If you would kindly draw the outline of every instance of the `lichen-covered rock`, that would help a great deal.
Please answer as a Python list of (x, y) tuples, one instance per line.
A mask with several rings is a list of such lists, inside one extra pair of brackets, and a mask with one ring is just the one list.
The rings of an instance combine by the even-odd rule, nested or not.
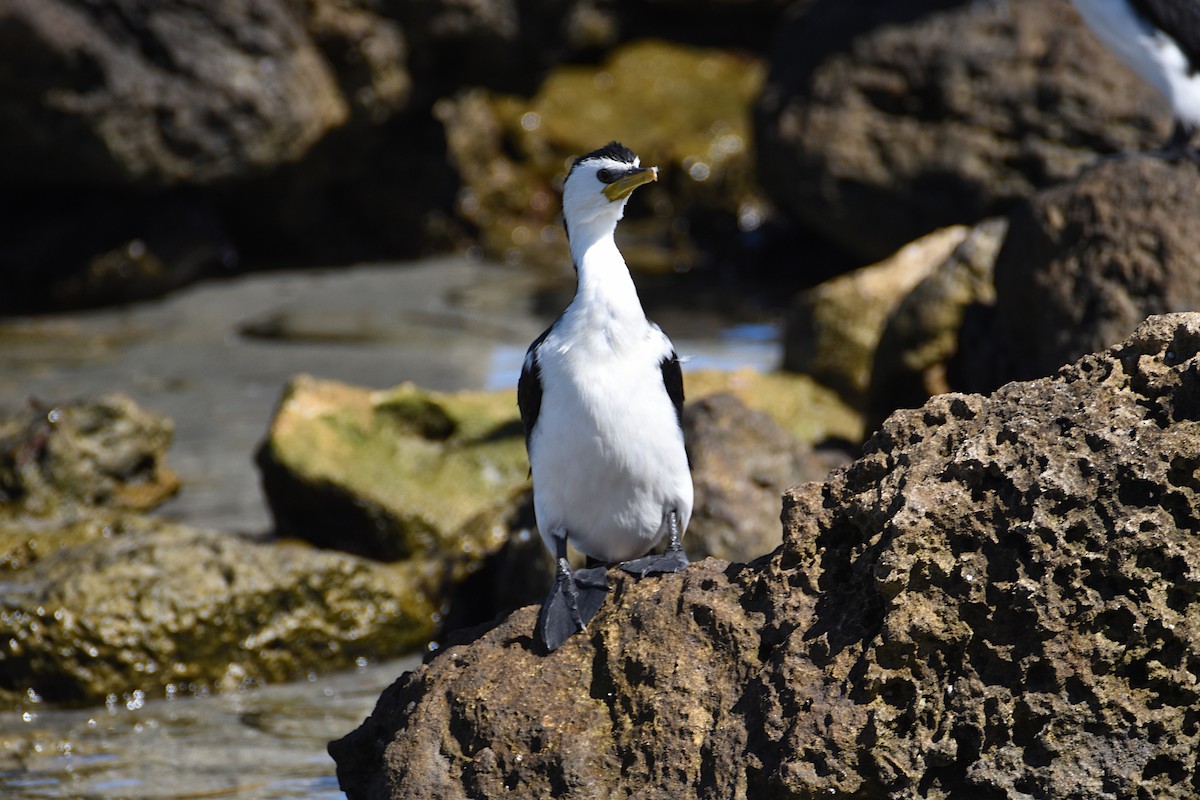
[(956, 367), (961, 327), (970, 307), (994, 304), (993, 267), (1008, 227), (1007, 219), (995, 218), (976, 225), (953, 252), (896, 305), (889, 315), (874, 352), (866, 397), (866, 429), (873, 432), (894, 409), (918, 407), (929, 397), (951, 391), (957, 382)]
[(387, 560), (426, 556), (446, 558), (458, 553), (481, 558), (503, 543), (489, 528), (477, 529), (482, 541), (460, 539), (460, 531), (466, 522), (527, 481), (529, 468), (513, 393), (443, 393), (424, 391), (408, 383), (390, 390), (376, 391), (301, 375), (287, 386), (268, 434), (256, 457), (278, 533), (350, 552)]
[(103, 505), (134, 510), (147, 510), (159, 504), (179, 488), (178, 477), (164, 464), (173, 429), (170, 419), (143, 410), (130, 398), (117, 392), (96, 398), (49, 406), (36, 403), (0, 422), (0, 510), (37, 515), (54, 515), (73, 505)]
[(384, 565), (337, 553), (323, 553), (301, 544), (258, 544), (236, 536), (163, 524), (154, 529), (118, 532), (63, 549), (6, 578), (0, 592), (0, 700), (8, 703), (35, 697), (48, 702), (96, 703), (114, 697), (179, 695), (293, 679), (311, 672), (351, 666), (359, 659), (398, 655), (416, 649), (433, 634), (436, 606), (427, 598), (439, 575), (426, 564)]
[(870, 383), (875, 350), (890, 314), (916, 285), (946, 261), (969, 234), (964, 226), (953, 226), (929, 234), (905, 246), (883, 261), (831, 279), (797, 296), (788, 312), (784, 336), (783, 367), (788, 370), (809, 375), (837, 391), (852, 405), (861, 406)]
[(863, 457), (823, 482), (802, 485), (785, 495), (784, 544), (769, 557), (741, 567), (708, 559), (679, 574), (639, 580), (614, 575), (614, 593), (588, 629), (550, 656), (538, 654), (529, 636), (537, 610), (524, 608), (467, 643), (450, 647), (390, 687), (361, 728), (329, 746), (349, 799), (533, 796), (829, 797), (1194, 797), (1200, 764), (1200, 313), (1154, 317), (1109, 351), (1085, 357), (1051, 378), (1010, 384), (991, 396), (944, 394), (917, 410), (897, 412), (868, 443)]
[(797, 8), (782, 25), (769, 61), (771, 67), (756, 112), (756, 145), (762, 189), (782, 210), (865, 259), (877, 259), (928, 232), (954, 223), (973, 223), (1004, 212), (1037, 189), (1066, 180), (1097, 155), (1148, 149), (1162, 144), (1172, 119), (1168, 105), (1111, 55), (1085, 27), (1068, 0), (1007, 0), (1003, 3), (932, 0), (886, 3), (863, 0), (819, 0)]
[(1148, 315), (1200, 309), (1200, 233), (1193, 221), (1200, 216), (1200, 167), (1188, 160), (1174, 162), (1152, 156), (1131, 156), (1098, 162), (1070, 181), (1039, 192), (1013, 210), (1008, 233), (995, 263), (995, 308), (976, 323), (984, 329), (966, 331), (959, 365), (965, 389), (985, 392), (1005, 382), (1048, 375), (1061, 364), (1121, 341)]

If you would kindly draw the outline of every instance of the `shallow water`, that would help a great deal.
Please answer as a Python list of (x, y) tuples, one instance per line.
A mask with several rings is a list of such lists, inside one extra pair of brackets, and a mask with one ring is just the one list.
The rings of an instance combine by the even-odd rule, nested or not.
[(325, 751), (326, 743), (351, 731), (370, 713), (379, 694), (406, 670), (419, 663), (419, 656), (310, 680), (231, 694), (141, 702), (137, 699), (84, 710), (45, 710), (0, 714), (0, 796), (8, 800), (41, 800), (92, 799), (165, 800), (169, 798), (233, 798), (237, 800), (331, 800), (344, 797), (337, 785), (332, 761)]

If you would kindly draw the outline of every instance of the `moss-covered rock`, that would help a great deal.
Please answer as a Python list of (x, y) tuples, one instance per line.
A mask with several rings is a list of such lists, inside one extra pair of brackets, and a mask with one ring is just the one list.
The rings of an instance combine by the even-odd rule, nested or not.
[(302, 544), (259, 544), (235, 536), (163, 523), (156, 529), (101, 537), (58, 551), (19, 573), (0, 590), (0, 676), (0, 699), (13, 703), (34, 697), (53, 702), (101, 702), (110, 697), (169, 695), (229, 689), (353, 665), (358, 658), (395, 655), (414, 650), (434, 633), (436, 608), (428, 599), (438, 571), (422, 561), (388, 566), (337, 553), (320, 552)]
[(687, 47), (660, 41), (640, 41), (618, 49), (600, 66), (562, 66), (552, 71), (531, 99), (472, 89), (438, 102), (435, 112), (446, 127), (449, 153), (464, 183), (458, 201), (458, 214), (479, 228), (484, 249), (493, 257), (561, 265), (566, 253), (558, 192), (572, 158), (617, 138), (634, 149), (645, 164), (660, 166), (660, 184), (642, 189), (620, 230), (623, 253), (636, 269), (687, 268), (697, 261), (695, 242), (736, 235), (740, 227), (754, 227), (767, 212), (754, 180), (749, 113), (763, 80), (762, 62), (721, 51)]
[(527, 480), (528, 467), (514, 393), (469, 392), (450, 394), (427, 391), (408, 384), (381, 392), (301, 375), (289, 383), (258, 457), (264, 488), (280, 534), (388, 561), (420, 556), (484, 555), (500, 545), (484, 528), (479, 537), (461, 534), (464, 524)]
[(32, 404), (24, 410), (0, 422), (0, 509), (38, 515), (53, 513), (66, 506), (106, 504), (113, 507), (138, 510), (153, 508), (179, 489), (178, 477), (165, 465), (165, 454), (174, 430), (170, 419), (143, 410), (129, 397), (115, 392), (100, 397), (56, 405)]

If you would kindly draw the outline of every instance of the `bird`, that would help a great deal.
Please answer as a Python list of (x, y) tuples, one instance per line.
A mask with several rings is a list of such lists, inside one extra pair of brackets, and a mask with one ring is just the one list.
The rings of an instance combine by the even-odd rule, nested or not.
[(1190, 143), (1200, 124), (1200, 0), (1073, 0), (1076, 9), (1098, 38), (1137, 75), (1164, 96), (1173, 107), (1174, 127), (1161, 153), (1172, 157), (1189, 156), (1196, 159), (1195, 151), (1190, 150)]
[[(518, 400), (532, 476), (535, 517), (541, 539), (556, 561), (555, 581), (539, 613), (534, 636), (549, 653), (585, 627), (602, 606), (608, 591), (607, 566), (614, 563), (637, 576), (683, 571), (689, 563), (681, 544), (693, 510), (693, 486), (682, 426), (684, 392), (680, 360), (670, 339), (646, 316), (627, 264), (613, 238), (633, 190), (658, 179), (657, 167), (643, 167), (633, 151), (615, 141), (574, 160), (563, 185), (563, 218), (577, 283), (573, 301), (528, 348), (518, 383)], [(588, 566), (573, 570), (568, 561), (568, 544), (588, 558)], [(669, 543), (662, 554), (647, 555), (665, 536)]]

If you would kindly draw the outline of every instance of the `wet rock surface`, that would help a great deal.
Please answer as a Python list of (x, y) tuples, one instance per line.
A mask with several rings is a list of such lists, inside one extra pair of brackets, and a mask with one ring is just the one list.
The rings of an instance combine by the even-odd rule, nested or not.
[(759, 176), (765, 192), (779, 207), (866, 259), (877, 259), (932, 230), (954, 223), (972, 223), (1003, 212), (1031, 192), (1067, 179), (1097, 155), (1149, 149), (1163, 142), (1172, 116), (1165, 103), (1112, 57), (1085, 27), (1067, 0), (1011, 0), (1001, 3), (934, 0), (896, 4), (826, 0), (794, 8), (777, 34), (765, 88), (755, 110)]
[(709, 559), (680, 574), (638, 581), (614, 573), (615, 590), (589, 629), (549, 657), (535, 654), (529, 635), (537, 609), (529, 607), (443, 652), (390, 687), (363, 726), (329, 746), (349, 798), (485, 797), (567, 794), (582, 798), (681, 792), (697, 797), (928, 796), (1189, 797), (1197, 793), (1200, 676), (1200, 421), (1200, 314), (1153, 317), (1119, 345), (1065, 367), (1055, 377), (1008, 385), (991, 396), (945, 395), (893, 416), (868, 443), (863, 457), (821, 483), (800, 485), (785, 496), (783, 545), (769, 556), (742, 567)]
[(1058, 365), (1119, 342), (1148, 315), (1200, 309), (1200, 234), (1192, 222), (1200, 213), (1200, 167), (1188, 160), (1174, 162), (1145, 154), (1098, 161), (1072, 180), (1037, 193), (1016, 208), (1010, 218), (1010, 228), (995, 264), (995, 305), (964, 328), (960, 365), (963, 387), (972, 390), (987, 390), (1006, 382), (1050, 374)]
[(435, 581), (417, 566), (390, 567), (340, 554), (323, 553), (298, 544), (256, 543), (232, 535), (161, 524), (155, 530), (122, 532), (120, 528), (42, 559), (5, 582), (0, 609), (0, 634), (8, 644), (0, 654), (0, 699), (8, 703), (31, 699), (57, 703), (102, 703), (109, 697), (187, 695), (294, 679), (313, 671), (352, 667), (357, 659), (412, 652), (433, 634), (435, 609), (426, 596)]

